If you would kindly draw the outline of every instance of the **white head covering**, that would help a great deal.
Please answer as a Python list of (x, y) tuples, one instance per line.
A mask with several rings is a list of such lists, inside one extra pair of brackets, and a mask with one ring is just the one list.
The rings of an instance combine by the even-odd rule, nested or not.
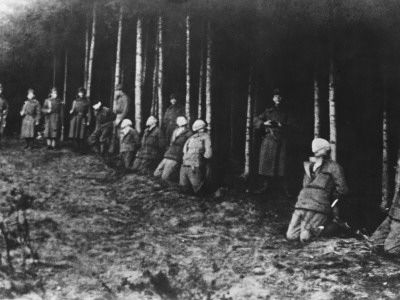
[(157, 120), (154, 116), (150, 116), (147, 120), (146, 122), (146, 126), (153, 126), (157, 124)]
[(181, 127), (187, 124), (187, 119), (183, 116), (179, 116), (176, 121), (177, 125), (180, 127)]
[(99, 102), (94, 105), (93, 104), (93, 109), (97, 110), (101, 107), (101, 103), (99, 100)]
[(330, 150), (330, 143), (326, 140), (321, 138), (317, 138), (312, 141), (312, 149), (313, 153), (315, 153), (323, 149)]
[(192, 126), (193, 131), (195, 131), (195, 132), (205, 128), (206, 125), (204, 121), (200, 119), (199, 119), (195, 121)]
[(124, 119), (121, 124), (121, 127), (122, 129), (128, 126), (132, 126), (132, 122), (128, 119)]

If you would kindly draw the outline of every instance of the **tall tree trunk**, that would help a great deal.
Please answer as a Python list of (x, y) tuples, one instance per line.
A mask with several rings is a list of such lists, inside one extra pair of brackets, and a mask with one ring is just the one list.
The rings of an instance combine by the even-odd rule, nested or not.
[(93, 12), (92, 29), (89, 58), (88, 67), (88, 71), (87, 90), (87, 97), (90, 98), (91, 94), (92, 80), (92, 76), (94, 52), (95, 45), (96, 29), (96, 14), (97, 16), (96, 7), (96, 3), (94, 3), (93, 8)]
[(334, 67), (332, 59), (330, 65), (329, 86), (329, 106), (330, 128), (330, 138), (331, 152), (331, 156), (332, 160), (336, 161), (337, 157), (337, 140), (336, 119), (336, 115), (335, 96), (335, 92), (334, 71)]
[(56, 85), (56, 79), (57, 63), (57, 57), (56, 53), (54, 53), (53, 60), (53, 70), (52, 85), (54, 88)]
[(318, 138), (320, 135), (320, 117), (319, 90), (317, 77), (315, 75), (314, 82), (314, 138)]
[(198, 117), (199, 119), (202, 118), (202, 114), (203, 98), (203, 82), (204, 64), (204, 56), (203, 49), (201, 49), (200, 67), (199, 82), (198, 104)]
[(187, 15), (186, 20), (186, 87), (185, 108), (185, 113), (188, 120), (190, 123), (190, 17), (191, 16)]
[(248, 178), (248, 177), (250, 173), (250, 169), (251, 151), (250, 152), (251, 146), (251, 133), (253, 116), (252, 111), (253, 113), (253, 96), (252, 98), (253, 93), (252, 88), (253, 90), (252, 83), (252, 70), (250, 70), (248, 86), (247, 110), (246, 124), (245, 157), (244, 171), (243, 176), (244, 178)]
[(117, 41), (116, 59), (115, 68), (114, 90), (114, 97), (112, 97), (112, 101), (110, 104), (111, 109), (113, 106), (113, 99), (115, 98), (115, 94), (116, 88), (121, 82), (121, 50), (122, 38), (123, 18), (123, 7), (121, 3), (119, 14), (118, 28)]
[(381, 206), (381, 207), (384, 211), (388, 211), (393, 202), (399, 197), (400, 189), (400, 146), (398, 150), (397, 161), (396, 169), (395, 182), (395, 186), (393, 200), (391, 201), (388, 200), (385, 206)]
[[(388, 156), (388, 98), (386, 86), (386, 82), (384, 84), (383, 114), (382, 125), (382, 184), (382, 192), (381, 209), (386, 210), (389, 206), (389, 179)], [(386, 80), (385, 75), (384, 77), (384, 82)]]
[[(62, 109), (65, 111), (67, 100), (67, 88), (68, 70), (68, 49), (67, 47), (65, 54), (64, 71), (64, 75), (63, 94), (63, 101), (62, 99), (63, 104)], [(62, 119), (61, 120), (62, 126), (61, 131), (61, 135), (60, 140), (63, 141), (64, 141), (64, 121), (66, 120)], [(63, 113), (64, 118), (65, 118), (65, 113)]]
[[(148, 33), (147, 35), (145, 30), (144, 33), (142, 28), (143, 35), (143, 39), (142, 43), (144, 44), (143, 48), (142, 63), (143, 67), (142, 68), (142, 79), (143, 85), (146, 81), (146, 77), (148, 72), (147, 70), (148, 68), (147, 59), (147, 55), (149, 46), (149, 42)], [(142, 24), (142, 27), (145, 27), (145, 24)]]
[(212, 63), (211, 55), (212, 51), (212, 39), (211, 34), (210, 23), (208, 23), (207, 28), (207, 48), (206, 69), (206, 121), (208, 124), (209, 131), (212, 127), (211, 120), (211, 89)]
[(88, 74), (89, 56), (90, 45), (89, 32), (89, 17), (87, 16), (86, 24), (85, 41), (85, 58), (84, 65), (85, 63), (84, 70), (84, 88), (87, 89)]
[(159, 42), (158, 49), (158, 73), (157, 78), (158, 82), (157, 86), (158, 100), (158, 115), (160, 124), (163, 117), (164, 108), (162, 95), (163, 85), (163, 44), (162, 23), (163, 21), (161, 15), (159, 16), (158, 25), (158, 44)]
[(154, 64), (153, 76), (152, 85), (152, 104), (151, 115), (157, 117), (158, 112), (157, 89), (158, 63), (159, 65), (158, 56), (159, 36), (157, 31), (155, 47)]
[(135, 126), (138, 132), (141, 132), (141, 126), (142, 120), (141, 113), (142, 115), (141, 109), (142, 87), (142, 30), (142, 22), (140, 17), (138, 17), (137, 24), (136, 48), (136, 61), (135, 84)]

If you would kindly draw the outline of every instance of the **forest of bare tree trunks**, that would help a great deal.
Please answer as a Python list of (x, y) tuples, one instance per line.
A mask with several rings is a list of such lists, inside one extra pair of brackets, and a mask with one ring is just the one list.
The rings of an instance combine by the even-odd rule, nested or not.
[[(42, 103), (54, 85), (64, 98), (66, 109), (70, 109), (78, 88), (84, 86), (89, 89), (91, 104), (101, 101), (105, 106), (112, 106), (115, 87), (119, 82), (132, 101), (129, 117), (139, 131), (144, 129), (145, 121), (150, 114), (162, 115), (169, 103), (170, 94), (175, 93), (188, 112), (191, 124), (200, 116), (209, 122), (214, 152), (212, 163), (217, 186), (235, 187), (252, 185), (256, 176), (261, 136), (249, 120), (271, 105), (274, 87), (282, 91), (285, 106), (295, 114), (295, 126), (291, 133), (289, 149), (290, 187), (295, 194), (300, 190), (303, 173), (302, 162), (311, 156), (310, 142), (316, 135), (335, 142), (336, 160), (344, 167), (351, 192), (346, 203), (341, 203), (343, 217), (358, 227), (373, 231), (384, 217), (379, 208), (382, 199), (391, 199), (395, 186), (395, 167), (399, 153), (400, 79), (400, 2), (396, 0), (376, 1), (366, 0), (120, 0), (31, 0), (7, 4), (11, 9), (0, 13), (0, 78), (10, 103), (10, 110), (6, 134), (18, 138), (21, 123), (19, 113), (29, 88), (35, 89), (38, 100)], [(69, 120), (66, 113), (64, 133), (68, 132)]]

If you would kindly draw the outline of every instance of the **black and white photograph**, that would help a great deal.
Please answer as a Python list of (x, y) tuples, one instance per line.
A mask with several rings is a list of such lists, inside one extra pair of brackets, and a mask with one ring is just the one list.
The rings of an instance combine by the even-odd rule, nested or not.
[(354, 299), (381, 300), (400, 299), (400, 0), (0, 0), (0, 300), (341, 300)]

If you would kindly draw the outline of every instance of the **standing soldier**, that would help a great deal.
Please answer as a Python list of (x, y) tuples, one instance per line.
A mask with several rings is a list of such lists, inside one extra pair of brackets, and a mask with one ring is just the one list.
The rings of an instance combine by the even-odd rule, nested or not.
[(181, 116), (177, 118), (176, 122), (179, 127), (175, 130), (172, 136), (172, 140), (170, 145), (168, 149), (164, 155), (164, 158), (157, 168), (153, 175), (156, 177), (160, 177), (167, 182), (172, 183), (179, 180), (179, 172), (182, 162), (183, 152), (183, 148), (187, 140), (192, 136), (192, 132), (187, 126), (187, 120), (185, 117)]
[(24, 138), (26, 140), (26, 144), (25, 149), (27, 148), (32, 149), (32, 143), (35, 137), (36, 131), (36, 127), (39, 123), (41, 115), (40, 114), (41, 110), (39, 102), (35, 98), (34, 90), (29, 88), (27, 98), (28, 98), (25, 102), (23, 107), (20, 113), (23, 118), (22, 122), (21, 131), (21, 138)]
[(289, 195), (288, 183), (286, 178), (287, 168), (288, 131), (292, 125), (292, 119), (290, 113), (283, 109), (281, 104), (282, 98), (278, 89), (275, 89), (273, 99), (274, 107), (266, 109), (262, 114), (255, 118), (254, 122), (255, 128), (263, 131), (264, 136), (262, 141), (260, 150), (259, 167), (258, 173), (263, 180), (262, 187), (254, 193), (260, 194), (268, 190), (270, 180), (274, 178), (279, 178), (286, 194)]
[(61, 100), (56, 96), (58, 96), (57, 89), (53, 88), (51, 91), (50, 98), (46, 99), (42, 110), (45, 115), (45, 125), (44, 136), (47, 140), (47, 149), (54, 149), (56, 145), (56, 139), (59, 139), (61, 134), (62, 124), (64, 119), (63, 108), (63, 104)]
[(201, 192), (206, 180), (207, 174), (207, 164), (212, 155), (211, 141), (210, 134), (206, 130), (206, 123), (200, 119), (195, 121), (192, 127), (194, 134), (188, 139), (183, 148), (183, 159), (180, 171), (180, 182), (179, 184), (183, 192), (187, 193), (193, 191), (196, 195)]
[(96, 127), (93, 133), (89, 136), (88, 141), (89, 146), (96, 148), (97, 152), (103, 156), (107, 155), (110, 143), (112, 137), (113, 123), (115, 119), (115, 115), (110, 108), (103, 106), (101, 102), (99, 102), (93, 106), (95, 118), (96, 118)]
[[(8, 102), (5, 98), (3, 92), (3, 86), (0, 82), (0, 144), (3, 138), (4, 129), (6, 125), (7, 118), (9, 107)], [(1, 148), (1, 143), (0, 146)]]
[(171, 105), (167, 108), (162, 121), (162, 130), (164, 131), (166, 139), (167, 145), (169, 145), (171, 141), (172, 135), (175, 129), (178, 127), (176, 121), (179, 116), (185, 116), (185, 110), (183, 106), (179, 104), (176, 98), (175, 94), (171, 94), (170, 97), (170, 101)]
[(84, 141), (86, 140), (87, 136), (87, 128), (91, 122), (91, 113), (90, 102), (86, 96), (86, 90), (81, 87), (78, 91), (77, 99), (74, 100), (70, 112), (72, 116), (70, 123), (69, 136), (70, 139), (74, 140), (75, 144), (75, 150), (79, 151), (83, 150)]
[(124, 93), (122, 89), (122, 85), (118, 84), (115, 91), (116, 96), (114, 101), (113, 110), (113, 111), (116, 116), (116, 118), (114, 124), (113, 135), (112, 140), (112, 144), (110, 148), (110, 152), (118, 152), (116, 148), (118, 143), (118, 139), (120, 127), (122, 122), (127, 116), (129, 112), (130, 104), (130, 98)]
[(150, 116), (146, 123), (146, 128), (143, 135), (142, 140), (141, 147), (138, 151), (133, 166), (133, 171), (145, 174), (153, 174), (155, 170), (162, 158), (165, 148), (165, 140), (164, 135), (160, 128), (157, 125), (157, 120), (154, 116)]

